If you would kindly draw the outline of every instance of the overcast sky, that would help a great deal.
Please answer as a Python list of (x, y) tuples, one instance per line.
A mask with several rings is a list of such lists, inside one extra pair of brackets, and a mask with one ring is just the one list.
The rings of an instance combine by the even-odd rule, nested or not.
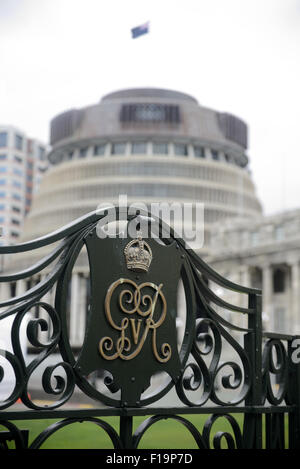
[[(266, 214), (300, 207), (300, 125), (300, 0), (0, 0), (0, 124), (14, 124), (32, 137), (49, 142), (49, 123), (52, 117), (67, 109), (97, 103), (104, 94), (118, 89), (134, 87), (159, 87), (173, 89), (191, 94), (203, 105), (219, 111), (230, 112), (245, 120), (249, 127), (249, 158), (254, 180)], [(131, 40), (130, 28), (150, 20), (150, 34)]]

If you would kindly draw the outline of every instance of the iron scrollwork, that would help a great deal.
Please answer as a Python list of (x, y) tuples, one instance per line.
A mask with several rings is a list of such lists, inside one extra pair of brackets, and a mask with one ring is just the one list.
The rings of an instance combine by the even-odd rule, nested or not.
[[(203, 279), (200, 273), (201, 261), (193, 262), (196, 256), (192, 253), (187, 257), (190, 264), (189, 271), (194, 285), (197, 308), (204, 317), (197, 320), (191, 353), (194, 361), (187, 364), (180, 380), (176, 386), (178, 394), (183, 403), (190, 406), (203, 406), (209, 399), (214, 403), (220, 405), (236, 405), (245, 400), (251, 388), (252, 380), (251, 364), (250, 359), (245, 350), (229, 332), (231, 330), (246, 333), (250, 332), (250, 329), (237, 326), (228, 322), (214, 310), (214, 303), (224, 308), (245, 313), (251, 314), (251, 309), (239, 308), (226, 302), (222, 299), (216, 296)], [(222, 350), (225, 344), (231, 349), (232, 353), (239, 361), (228, 360), (222, 361)], [(226, 402), (220, 397), (221, 393), (218, 388), (225, 390), (238, 390), (238, 394)], [(198, 400), (192, 402), (185, 391), (197, 391)], [(206, 269), (203, 273), (215, 280), (220, 280), (213, 275), (210, 270)], [(211, 355), (210, 364), (203, 359), (210, 354)], [(188, 378), (185, 372), (190, 372)], [(199, 390), (201, 395), (199, 400)]]
[(115, 449), (124, 449), (122, 442), (118, 434), (113, 427), (106, 422), (100, 419), (91, 417), (86, 417), (78, 419), (74, 418), (68, 418), (55, 423), (51, 425), (38, 435), (35, 439), (30, 445), (29, 449), (40, 449), (43, 444), (54, 434), (63, 428), (69, 426), (73, 425), (77, 423), (89, 422), (100, 428), (104, 430), (109, 437)]
[[(72, 272), (72, 268), (83, 245), (92, 246), (91, 236), (101, 215), (95, 213), (82, 219), (63, 230), (51, 234), (38, 240), (2, 250), (20, 252), (48, 245), (63, 239), (55, 249), (33, 267), (13, 275), (2, 277), (2, 281), (27, 278), (47, 267), (56, 259), (59, 259), (45, 278), (20, 297), (13, 298), (1, 303), (0, 307), (9, 306), (7, 310), (1, 313), (2, 318), (16, 314), (15, 324), (12, 330), (12, 341), (17, 358), (14, 363), (16, 370), (22, 369), (22, 377), (16, 380), (23, 383), (23, 389), (16, 393), (29, 408), (37, 408), (28, 397), (27, 384), (32, 373), (57, 346), (63, 358), (59, 365), (46, 369), (42, 380), (44, 390), (54, 395), (58, 394), (65, 388), (64, 397), (55, 405), (59, 406), (71, 396), (76, 384), (91, 397), (101, 400), (108, 405), (117, 405), (116, 399), (107, 398), (100, 393), (91, 389), (73, 355), (67, 334), (67, 326), (64, 314), (67, 283)], [(250, 374), (247, 358), (243, 350), (223, 327), (229, 325), (214, 311), (211, 303), (215, 300), (214, 294), (202, 280), (203, 275), (216, 277), (194, 253), (186, 249), (183, 242), (175, 237), (174, 232), (168, 246), (175, 243), (179, 257), (182, 259), (181, 272), (184, 282), (186, 297), (188, 297), (187, 316), (183, 343), (179, 352), (180, 368), (171, 372), (172, 379), (168, 381), (165, 387), (166, 393), (175, 383), (181, 400), (188, 405), (203, 405), (209, 398), (219, 405), (223, 403), (216, 394), (214, 384), (217, 376), (225, 368), (225, 364), (220, 362), (221, 354), (221, 339), (225, 338), (242, 359), (243, 373), (238, 364), (228, 360), (226, 366), (231, 368), (232, 378), (222, 376), (221, 383), (227, 389), (233, 389), (239, 386), (243, 376), (246, 383), (237, 403), (244, 399), (249, 387)], [(156, 340), (161, 327), (169, 315), (163, 285), (147, 281), (139, 284), (133, 277), (121, 282), (129, 283), (134, 290), (127, 289), (120, 293), (120, 307), (130, 318), (124, 316), (120, 325), (114, 321), (110, 308), (111, 295), (118, 282), (114, 282), (108, 290), (105, 301), (106, 321), (121, 334), (114, 343), (115, 352), (111, 354), (113, 343), (110, 335), (100, 335), (98, 342), (98, 350), (103, 358), (108, 361), (118, 359), (131, 360), (139, 356), (150, 330), (152, 337), (152, 350), (157, 362), (168, 362), (175, 349), (167, 340), (157, 345)], [(21, 320), (29, 310), (38, 305), (46, 310), (52, 325), (53, 333), (48, 343), (44, 344), (39, 341), (38, 330), (45, 330), (49, 327), (44, 319), (29, 320), (27, 335), (31, 345), (41, 349), (39, 356), (26, 367), (17, 338)], [(153, 259), (152, 248), (140, 238), (126, 244), (124, 252), (127, 267), (131, 272), (142, 271), (147, 273)], [(203, 397), (194, 404), (185, 394), (185, 390), (196, 390), (201, 380), (204, 384)], [(57, 283), (55, 305), (51, 306), (41, 301), (44, 295)], [(66, 374), (66, 382), (59, 376), (55, 390), (51, 384), (51, 375), (58, 366), (62, 367)], [(214, 341), (213, 359), (208, 367), (203, 360), (203, 355), (212, 350)], [(201, 309), (204, 317), (195, 325), (196, 309)], [(211, 330), (212, 336), (199, 332), (203, 323)], [(158, 301), (161, 305), (161, 316), (154, 318), (155, 308)], [(147, 291), (142, 297), (141, 291), (146, 286), (154, 292), (153, 298)], [(125, 310), (122, 301), (126, 296), (126, 306), (133, 302), (133, 309)], [(199, 339), (206, 342), (206, 352), (199, 346)], [(187, 371), (194, 373), (194, 379), (185, 377)], [(190, 351), (195, 363), (188, 363), (188, 357)], [(141, 302), (148, 303), (148, 308), (140, 309)], [(222, 300), (218, 299), (218, 305), (229, 307)], [(151, 401), (159, 399), (162, 395), (161, 390)], [(125, 335), (130, 323), (131, 336)], [(136, 347), (135, 351), (129, 353), (133, 343)], [(146, 321), (142, 332), (141, 319)], [(132, 317), (134, 312), (140, 315), (136, 318)], [(147, 398), (143, 401), (146, 404), (150, 402)]]
[[(99, 351), (102, 357), (106, 360), (113, 360), (120, 358), (123, 360), (132, 360), (140, 353), (149, 333), (152, 332), (152, 350), (155, 357), (159, 362), (165, 362), (169, 360), (172, 352), (169, 343), (162, 343), (162, 350), (159, 352), (157, 348), (157, 331), (164, 321), (167, 313), (167, 305), (165, 297), (162, 290), (163, 284), (158, 285), (148, 282), (137, 285), (133, 280), (121, 278), (112, 284), (108, 290), (105, 300), (105, 315), (108, 322), (112, 329), (119, 331), (119, 336), (115, 345), (111, 337), (103, 337), (99, 343)], [(119, 293), (119, 306), (121, 311), (126, 314), (120, 325), (115, 323), (111, 313), (111, 300), (115, 290), (120, 285), (126, 287)], [(154, 318), (156, 303), (160, 300), (162, 304), (162, 310), (160, 315), (156, 321)], [(143, 289), (148, 288), (154, 293), (152, 296), (148, 294), (143, 294)], [(141, 325), (144, 318), (145, 326), (143, 333), (141, 335)], [(133, 339), (133, 344), (129, 336), (127, 329), (131, 331), (131, 335)], [(138, 320), (130, 317), (137, 312)], [(141, 310), (141, 305), (147, 305), (145, 310)], [(132, 306), (128, 309), (124, 299), (126, 297), (126, 303)], [(133, 346), (137, 347), (132, 351)]]
[(288, 388), (287, 389), (289, 367), (287, 351), (282, 341), (277, 339), (271, 338), (265, 344), (263, 352), (263, 400), (275, 405), (279, 405), (287, 398)]
[[(261, 443), (261, 409), (265, 404), (281, 409), (277, 416), (267, 417), (268, 441), (272, 442), (272, 421), (276, 427), (276, 445), (282, 445), (282, 417), (285, 406), (295, 406), (297, 389), (290, 384), (291, 365), (284, 339), (272, 336), (268, 337), (262, 353), (262, 332), (260, 323), (259, 290), (238, 285), (225, 279), (212, 269), (171, 230), (149, 212), (141, 213), (135, 217), (155, 218), (159, 229), (159, 242), (152, 239), (145, 241), (141, 232), (136, 239), (101, 240), (97, 237), (96, 226), (110, 211), (92, 212), (64, 228), (36, 240), (13, 246), (0, 246), (0, 255), (25, 252), (55, 245), (50, 252), (32, 266), (14, 274), (1, 274), (0, 283), (9, 283), (29, 279), (43, 273), (41, 278), (24, 292), (2, 300), (0, 304), (0, 322), (11, 319), (11, 349), (1, 348), (0, 358), (10, 366), (14, 376), (14, 385), (8, 396), (0, 403), (0, 410), (8, 409), (19, 400), (29, 409), (44, 412), (64, 407), (77, 390), (105, 406), (116, 407), (122, 420), (130, 407), (132, 415), (144, 415), (143, 410), (166, 396), (172, 390), (181, 403), (173, 412), (163, 413), (161, 408), (153, 409), (153, 416), (148, 419), (133, 433), (128, 430), (125, 440), (107, 423), (95, 418), (67, 418), (49, 427), (31, 443), (31, 448), (39, 448), (55, 431), (79, 421), (89, 421), (102, 428), (109, 436), (115, 448), (125, 448), (128, 440), (132, 448), (137, 448), (148, 429), (167, 417), (175, 420), (186, 427), (198, 448), (221, 448), (225, 444), (228, 448), (259, 447)], [(79, 351), (75, 352), (70, 341), (67, 307), (69, 288), (74, 266), (83, 248), (88, 252), (91, 294), (84, 339)], [(41, 388), (52, 401), (46, 405), (35, 401), (30, 394), (30, 383), (34, 373), (41, 369)], [(213, 414), (205, 422), (202, 432), (187, 419), (179, 415), (181, 408), (204, 415), (206, 407)], [(179, 339), (176, 327), (178, 316), (177, 292), (179, 280), (182, 282), (185, 301), (184, 325)], [(214, 291), (212, 284), (220, 285), (225, 291), (233, 291), (248, 298), (248, 307), (234, 304)], [(25, 356), (20, 331), (26, 323), (26, 340), (36, 355)], [(20, 446), (26, 445), (15, 426), (5, 424)], [(234, 323), (225, 311), (244, 317), (248, 320), (246, 326)], [(90, 380), (90, 373), (102, 372), (100, 389)], [(240, 428), (237, 421), (229, 411), (244, 413), (244, 429)], [(229, 431), (214, 431), (222, 417), (228, 422)], [(0, 366), (0, 389), (5, 380), (5, 365)], [(157, 375), (159, 384), (152, 390), (152, 378)], [(31, 313), (38, 308), (43, 316), (33, 317)], [(52, 290), (55, 294), (52, 302), (45, 299)], [(300, 428), (300, 423), (295, 416), (293, 422)], [(167, 240), (164, 236), (164, 230), (171, 234)], [(47, 361), (55, 355), (56, 363)], [(219, 410), (215, 414), (210, 406)]]

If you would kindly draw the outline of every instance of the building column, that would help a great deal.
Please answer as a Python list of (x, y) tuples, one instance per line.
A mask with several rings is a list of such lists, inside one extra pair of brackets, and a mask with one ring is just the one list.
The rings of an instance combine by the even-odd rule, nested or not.
[(178, 285), (177, 296), (177, 307), (178, 307), (176, 320), (177, 338), (178, 343), (181, 345), (183, 340), (185, 327), (187, 310), (186, 309), (186, 304), (185, 293), (183, 283), (181, 279)]
[(299, 262), (297, 259), (291, 266), (291, 300), (292, 302), (290, 310), (290, 314), (288, 319), (291, 323), (295, 325), (295, 333), (300, 333), (300, 316), (299, 312), (300, 312), (299, 302), (300, 296), (299, 292), (300, 282), (300, 271)]
[[(48, 340), (49, 334), (49, 325), (50, 321), (48, 313), (43, 308), (39, 306), (34, 306), (36, 307), (32, 308), (33, 317), (45, 320), (48, 325), (48, 329), (47, 332), (43, 331), (39, 327), (38, 334), (38, 340), (42, 343), (43, 343)], [(45, 275), (40, 275), (38, 276), (33, 278), (33, 281), (31, 285), (31, 288), (35, 286), (39, 283), (42, 282), (45, 277)], [(17, 294), (20, 287), (21, 290), (22, 286), (21, 284), (19, 288), (19, 282), (17, 282)], [(42, 299), (38, 301), (44, 301), (44, 298), (40, 298)], [(29, 315), (28, 317), (28, 321), (30, 319)], [(26, 285), (25, 283), (25, 287), (26, 289)]]
[(27, 289), (26, 286), (26, 281), (22, 279), (23, 280), (18, 280), (16, 283), (16, 297), (21, 296), (25, 293)]
[(1, 288), (1, 301), (3, 301), (7, 300), (11, 298), (10, 287), (10, 283), (6, 282), (0, 284)]
[(240, 268), (240, 284), (245, 287), (251, 287), (251, 283), (249, 266), (247, 265), (245, 265)]
[(131, 142), (126, 142), (125, 147), (125, 156), (130, 156), (131, 154)]
[(270, 320), (272, 325), (274, 321), (271, 321), (271, 318), (273, 318), (273, 310), (272, 312), (273, 306), (272, 302), (273, 298), (273, 271), (271, 266), (270, 265), (266, 265), (262, 267), (262, 312), (268, 316), (268, 323)]
[[(238, 283), (242, 286), (245, 287), (251, 287), (250, 275), (249, 266), (245, 265), (240, 267), (240, 279)], [(239, 294), (240, 300), (240, 306), (246, 308), (248, 307), (248, 295), (244, 294)]]
[(89, 145), (87, 150), (87, 154), (86, 157), (88, 157), (88, 158), (93, 156), (94, 150), (94, 145)]
[(85, 278), (79, 273), (73, 273), (71, 281), (71, 290), (70, 313), (70, 342), (72, 346), (76, 346), (81, 345), (83, 341), (85, 332), (86, 306), (86, 297)]
[(146, 146), (146, 154), (148, 155), (152, 155), (153, 153), (153, 148), (152, 144), (153, 145), (152, 141), (147, 141)]
[(174, 144), (173, 142), (169, 142), (168, 145), (168, 153), (170, 156), (174, 156), (175, 155), (174, 148)]
[[(27, 326), (32, 316), (31, 312), (28, 312), (22, 321), (20, 329), (19, 336), (23, 351), (24, 357), (25, 359), (28, 352)], [(26, 279), (21, 279), (16, 282), (16, 296), (22, 296), (27, 290), (27, 283)], [(41, 332), (38, 334), (42, 334)], [(41, 337), (38, 338), (41, 339)]]
[(105, 148), (104, 156), (106, 157), (110, 157), (111, 153), (112, 146), (111, 142), (107, 142)]
[(70, 342), (71, 346), (76, 344), (76, 333), (77, 323), (78, 309), (79, 287), (79, 274), (73, 272), (72, 275), (71, 279), (70, 304)]
[(194, 156), (194, 148), (192, 144), (188, 144), (188, 156), (189, 158), (193, 158)]
[(211, 153), (211, 151), (209, 147), (205, 147), (204, 150), (205, 158), (209, 160), (213, 159), (212, 158)]
[[(40, 308), (40, 314), (39, 316), (44, 319), (45, 319), (48, 325), (47, 337), (47, 341), (51, 336), (53, 331), (52, 322), (47, 312), (44, 308)], [(41, 299), (40, 301), (50, 305), (51, 306), (53, 306), (53, 289), (52, 289), (46, 293)], [(44, 275), (42, 279), (43, 280), (45, 279), (47, 275)]]
[(87, 294), (86, 287), (86, 278), (82, 273), (79, 277), (79, 292), (78, 311), (77, 334), (77, 343), (81, 345), (83, 342), (85, 333), (86, 325), (85, 323), (86, 319), (86, 292)]

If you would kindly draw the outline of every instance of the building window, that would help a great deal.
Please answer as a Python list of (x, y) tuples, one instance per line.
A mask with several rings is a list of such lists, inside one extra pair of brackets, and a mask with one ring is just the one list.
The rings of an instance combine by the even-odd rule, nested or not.
[(251, 246), (257, 246), (259, 240), (259, 236), (258, 232), (251, 232)]
[(211, 150), (212, 159), (215, 160), (219, 160), (219, 152), (216, 150)]
[(33, 141), (29, 139), (27, 142), (27, 152), (28, 154), (32, 154), (33, 152)]
[(275, 229), (275, 237), (276, 241), (280, 241), (284, 239), (284, 230), (282, 226), (277, 226)]
[(121, 110), (120, 117), (121, 122), (127, 123), (132, 122), (162, 122), (176, 124), (180, 123), (180, 117), (179, 106), (175, 105), (168, 105), (152, 103), (147, 103), (143, 104), (141, 103), (135, 104), (129, 104), (123, 105)]
[(164, 106), (162, 106), (154, 104), (146, 104), (144, 105), (137, 105), (135, 110), (136, 118), (139, 121), (164, 121), (165, 119), (165, 110)]
[(275, 269), (273, 273), (273, 289), (274, 293), (283, 293), (285, 290), (285, 272), (281, 269)]
[(88, 147), (83, 147), (85, 148), (81, 148), (79, 152), (80, 159), (81, 158), (86, 157), (88, 149)]
[(23, 146), (23, 137), (17, 134), (15, 136), (15, 148), (19, 150), (22, 150)]
[(6, 192), (0, 191), (0, 196), (1, 198), (5, 198), (6, 196)]
[(5, 154), (1, 154), (0, 157), (0, 161), (3, 161), (7, 159), (7, 155)]
[(204, 158), (205, 156), (205, 152), (203, 147), (199, 146), (194, 146), (194, 154), (197, 158), (198, 157)]
[(11, 223), (17, 226), (21, 225), (20, 224), (20, 221), (16, 219), (11, 219)]
[(254, 268), (250, 270), (250, 278), (251, 286), (254, 288), (261, 289), (262, 287), (262, 272), (260, 268), (254, 267)]
[(104, 144), (98, 144), (100, 145), (95, 145), (94, 148), (94, 155), (97, 156), (103, 156), (105, 153), (105, 149), (106, 145)]
[(116, 155), (125, 154), (126, 144), (124, 143), (114, 143), (116, 144), (112, 144), (112, 149), (111, 153), (114, 155)]
[(6, 179), (0, 179), (0, 185), (5, 185), (6, 183)]
[(44, 160), (45, 158), (45, 148), (44, 148), (40, 146), (38, 148), (38, 157), (40, 160)]
[(0, 219), (0, 223), (4, 223), (5, 221), (5, 217), (1, 216)]
[(11, 231), (10, 233), (11, 237), (17, 238), (18, 236), (19, 238), (19, 233), (14, 231)]
[(0, 167), (0, 173), (6, 173), (7, 172), (7, 168), (4, 166), (5, 167)]
[(21, 211), (22, 210), (18, 207), (14, 206), (12, 206), (12, 211), (16, 213), (20, 213)]
[(187, 145), (178, 143), (174, 145), (174, 151), (175, 155), (187, 156), (188, 154)]
[(13, 187), (17, 188), (21, 188), (22, 186), (21, 182), (19, 181), (13, 180), (12, 185)]
[(166, 143), (153, 143), (153, 154), (168, 154), (168, 144)]
[(22, 170), (21, 170), (17, 168), (13, 168), (13, 174), (18, 176), (22, 176), (23, 174)]
[(19, 194), (14, 193), (13, 195), (12, 193), (12, 197), (15, 201), (16, 200), (20, 201), (21, 199), (21, 195)]
[(20, 157), (16, 155), (14, 155), (14, 161), (18, 163), (22, 163), (23, 159)]
[(0, 147), (7, 147), (7, 132), (0, 132)]
[(64, 155), (59, 153), (52, 153), (49, 158), (49, 160), (53, 165), (61, 163), (63, 159)]
[(147, 150), (147, 144), (144, 142), (135, 142), (133, 143), (132, 144), (132, 154), (145, 154)]

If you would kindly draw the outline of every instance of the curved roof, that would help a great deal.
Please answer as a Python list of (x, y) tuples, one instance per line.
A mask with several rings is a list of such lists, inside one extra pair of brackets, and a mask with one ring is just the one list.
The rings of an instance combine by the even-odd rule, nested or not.
[(156, 88), (135, 88), (131, 89), (128, 89), (116, 91), (108, 94), (102, 97), (101, 101), (111, 100), (116, 99), (137, 98), (141, 98), (145, 97), (150, 98), (160, 98), (176, 100), (181, 100), (190, 101), (198, 104), (197, 100), (193, 97), (187, 94), (178, 91)]

